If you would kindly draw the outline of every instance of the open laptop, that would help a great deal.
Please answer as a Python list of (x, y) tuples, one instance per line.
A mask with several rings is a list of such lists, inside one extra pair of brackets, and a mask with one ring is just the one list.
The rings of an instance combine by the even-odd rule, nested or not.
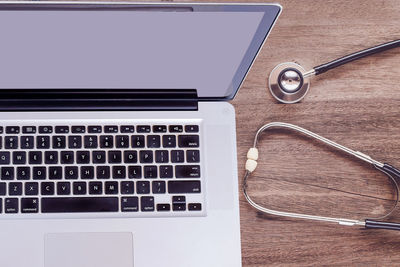
[(82, 2), (0, 2), (0, 9), (0, 247), (0, 266), (60, 267), (197, 266), (241, 266), (241, 260), (235, 126), (235, 111), (227, 101), (233, 99), (282, 9), (278, 4), (231, 4)]

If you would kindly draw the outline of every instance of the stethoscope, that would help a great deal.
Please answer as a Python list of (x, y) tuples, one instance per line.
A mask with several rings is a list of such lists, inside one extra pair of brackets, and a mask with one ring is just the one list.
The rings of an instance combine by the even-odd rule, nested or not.
[(345, 56), (315, 67), (308, 71), (299, 65), (293, 62), (288, 62), (277, 65), (270, 74), (268, 82), (269, 84), (269, 89), (274, 98), (280, 102), (289, 104), (301, 101), (305, 96), (309, 90), (310, 84), (310, 78), (315, 75), (318, 75), (327, 71), (333, 69), (342, 65), (364, 57), (388, 50), (396, 47), (400, 47), (400, 39), (372, 47), (346, 56)]
[[(378, 221), (387, 217), (396, 209), (399, 198), (399, 186), (396, 179), (400, 179), (400, 171), (391, 165), (374, 160), (369, 156), (357, 151), (352, 150), (310, 131), (295, 125), (281, 122), (272, 122), (261, 127), (257, 132), (254, 139), (253, 147), (248, 150), (247, 159), (245, 167), (246, 171), (244, 176), (243, 189), (245, 197), (249, 204), (259, 211), (272, 215), (303, 219), (336, 223), (347, 226), (362, 226), (366, 228), (400, 230), (400, 223), (386, 222)], [(370, 164), (380, 171), (387, 175), (393, 184), (396, 192), (396, 198), (393, 207), (384, 215), (377, 218), (355, 220), (357, 219), (351, 219), (319, 216), (306, 214), (282, 211), (270, 209), (262, 206), (252, 200), (247, 191), (247, 181), (250, 176), (257, 167), (258, 153), (257, 145), (261, 134), (272, 128), (286, 128), (316, 139), (332, 147), (345, 152), (353, 156)]]

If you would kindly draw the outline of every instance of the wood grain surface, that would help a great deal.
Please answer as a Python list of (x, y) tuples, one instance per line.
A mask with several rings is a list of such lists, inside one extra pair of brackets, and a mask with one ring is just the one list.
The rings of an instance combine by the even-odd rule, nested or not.
[[(354, 62), (313, 78), (309, 94), (301, 103), (290, 105), (278, 104), (267, 90), (267, 77), (275, 65), (288, 61), (296, 61), (307, 69), (338, 57), (378, 44), (400, 38), (400, 0), (394, 0), (315, 0), (280, 0), (283, 11), (236, 98), (232, 103), (236, 107), (239, 181), (243, 181), (245, 154), (252, 144), (255, 132), (263, 124), (275, 121), (293, 123), (371, 156), (377, 160), (391, 163), (400, 167), (400, 48)], [(249, 192), (256, 201), (272, 208), (303, 212), (320, 215), (359, 219), (381, 215), (393, 205), (394, 192), (388, 179), (369, 165), (347, 156), (309, 139), (287, 131), (273, 131), (264, 136), (260, 144), (260, 154), (259, 167), (249, 181)], [(252, 209), (239, 191), (240, 195), (241, 229), (243, 266), (319, 266), (323, 265), (354, 266), (389, 266), (400, 265), (400, 232), (380, 230), (368, 230), (331, 224), (290, 219), (263, 215)], [(400, 222), (400, 208), (388, 219)]]

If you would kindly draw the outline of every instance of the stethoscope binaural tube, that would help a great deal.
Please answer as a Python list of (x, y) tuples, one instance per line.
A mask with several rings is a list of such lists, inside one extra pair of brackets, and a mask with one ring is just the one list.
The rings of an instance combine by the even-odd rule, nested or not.
[[(352, 150), (346, 147), (334, 142), (315, 133), (295, 125), (281, 122), (273, 122), (263, 125), (257, 132), (254, 139), (253, 147), (249, 149), (247, 154), (246, 169), (243, 182), (243, 192), (246, 199), (251, 206), (261, 212), (272, 215), (288, 217), (293, 218), (336, 223), (347, 226), (362, 226), (366, 228), (379, 229), (400, 230), (400, 223), (387, 222), (377, 221), (388, 217), (396, 209), (399, 199), (399, 186), (397, 180), (400, 179), (400, 171), (391, 165), (374, 160), (369, 156), (357, 151)], [(252, 173), (257, 168), (258, 152), (257, 146), (260, 134), (272, 128), (286, 128), (300, 133), (315, 139), (337, 149), (345, 152), (372, 165), (377, 169), (387, 175), (394, 186), (396, 193), (396, 198), (393, 206), (386, 214), (380, 217), (372, 219), (364, 219), (360, 220), (340, 218), (330, 217), (326, 217), (315, 215), (304, 214), (270, 209), (262, 206), (253, 201), (247, 191), (247, 182)]]
[(400, 47), (400, 39), (392, 41), (356, 52), (315, 67), (308, 71), (296, 63), (290, 62), (283, 63), (278, 65), (271, 71), (268, 82), (269, 89), (274, 98), (283, 103), (295, 103), (300, 101), (304, 98), (308, 91), (310, 86), (310, 78), (315, 75), (318, 75), (342, 65), (364, 57), (388, 50), (393, 48)]

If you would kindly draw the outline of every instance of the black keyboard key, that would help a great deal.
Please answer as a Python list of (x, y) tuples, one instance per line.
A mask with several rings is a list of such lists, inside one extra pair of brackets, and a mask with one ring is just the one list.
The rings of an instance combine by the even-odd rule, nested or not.
[(18, 213), (19, 209), (18, 200), (18, 198), (6, 198), (5, 201), (5, 213)]
[(134, 131), (134, 126), (130, 125), (122, 125), (124, 126), (120, 126), (120, 129), (121, 133), (133, 133)]
[(17, 180), (29, 180), (31, 178), (30, 175), (30, 168), (28, 167), (17, 167), (17, 177), (16, 175)]
[(202, 208), (202, 204), (200, 203), (189, 203), (188, 206), (188, 210), (191, 211), (200, 211)]
[(152, 179), (153, 178), (157, 178), (157, 166), (144, 166), (144, 178), (148, 178)]
[(182, 135), (178, 136), (178, 143), (179, 147), (186, 147), (190, 148), (195, 147), (199, 147), (199, 136), (197, 135)]
[(74, 166), (66, 166), (64, 170), (64, 175), (65, 179), (69, 180), (70, 179), (78, 179), (78, 167)]
[(96, 167), (97, 179), (109, 179), (110, 177), (110, 167), (108, 166), (98, 166)]
[(42, 180), (46, 179), (46, 167), (33, 167), (32, 172), (32, 176), (34, 180)]
[(2, 167), (1, 170), (1, 180), (14, 180), (14, 168), (12, 167)]
[(69, 126), (56, 126), (55, 129), (55, 133), (61, 133), (65, 134), (69, 133)]
[(134, 182), (132, 181), (122, 181), (120, 184), (120, 190), (121, 194), (134, 194)]
[(8, 185), (4, 182), (1, 182), (0, 185), (0, 195), (2, 196), (6, 195), (6, 185)]
[(137, 126), (137, 132), (140, 133), (149, 133), (151, 131), (150, 126), (146, 125), (141, 125)]
[(82, 166), (80, 169), (80, 175), (81, 179), (94, 179), (94, 167), (92, 166)]
[(6, 133), (9, 134), (16, 134), (20, 133), (20, 127), (18, 126), (6, 126)]
[(57, 185), (57, 195), (69, 195), (71, 192), (71, 186), (69, 182), (58, 182)]
[(172, 148), (176, 147), (176, 136), (174, 135), (164, 135), (163, 138), (163, 147), (166, 148)]
[(36, 133), (36, 126), (23, 126), (22, 128), (22, 132), (25, 134), (29, 134)]
[(116, 147), (119, 148), (128, 148), (129, 146), (129, 136), (127, 135), (117, 135), (116, 138)]
[(141, 211), (146, 212), (154, 211), (154, 197), (151, 197), (145, 196), (140, 198), (141, 206)]
[(118, 126), (110, 125), (106, 126), (104, 126), (104, 132), (107, 133), (118, 133)]
[(178, 178), (199, 178), (200, 176), (200, 166), (198, 165), (178, 165), (180, 166), (175, 166), (175, 177)]
[(86, 131), (85, 126), (72, 126), (71, 128), (71, 132), (74, 133), (85, 133)]
[(11, 182), (9, 183), (8, 194), (11, 196), (15, 196), (22, 195), (22, 183), (20, 182)]
[(152, 163), (153, 161), (153, 152), (150, 150), (143, 150), (139, 152), (140, 158), (140, 162), (143, 163)]
[(84, 182), (74, 182), (73, 185), (73, 194), (76, 195), (85, 195), (87, 191), (86, 183)]
[(186, 204), (172, 204), (173, 208), (173, 211), (185, 211), (186, 209)]
[(184, 161), (184, 151), (182, 150), (172, 150), (171, 153), (171, 162), (174, 163), (183, 163)]
[(135, 151), (124, 151), (124, 163), (137, 163), (137, 152)]
[(29, 151), (29, 164), (42, 164), (42, 152), (40, 151)]
[(34, 195), (38, 195), (39, 191), (38, 187), (38, 183), (36, 182), (28, 182), (26, 183), (25, 184), (25, 195), (30, 195), (28, 196)]
[(39, 199), (37, 198), (21, 198), (21, 213), (38, 213), (39, 209), (38, 207)]
[(147, 147), (150, 148), (159, 148), (160, 146), (160, 136), (156, 135), (148, 135), (147, 138)]
[(144, 148), (145, 144), (145, 139), (143, 135), (132, 135), (131, 138), (131, 143), (132, 141), (131, 146), (133, 148)]
[(118, 182), (105, 182), (105, 194), (118, 194)]
[(170, 204), (164, 203), (166, 204), (157, 204), (157, 211), (170, 211)]
[(68, 147), (71, 149), (77, 149), (82, 147), (82, 137), (80, 136), (68, 136)]
[(169, 154), (168, 150), (159, 150), (155, 151), (155, 162), (158, 163), (168, 163), (169, 159)]
[(24, 151), (17, 151), (13, 152), (13, 164), (26, 164), (26, 152)]
[(32, 136), (21, 136), (20, 140), (21, 146), (20, 144), (22, 150), (23, 149), (33, 149), (34, 147), (34, 137)]
[(112, 167), (113, 173), (113, 178), (116, 179), (122, 179), (126, 178), (126, 167), (124, 166), (114, 166)]
[(163, 133), (167, 132), (167, 127), (164, 125), (154, 125), (153, 128), (153, 132), (156, 133)]
[(188, 163), (196, 163), (200, 162), (200, 151), (198, 150), (187, 150), (186, 153), (186, 159)]
[(88, 132), (91, 133), (102, 133), (102, 127), (100, 126), (88, 126)]
[(45, 163), (48, 164), (58, 164), (58, 152), (56, 151), (45, 151)]
[(97, 148), (98, 146), (98, 140), (97, 136), (93, 135), (86, 135), (88, 136), (84, 136), (84, 147), (87, 148)]
[(6, 149), (17, 149), (18, 147), (18, 137), (16, 136), (5, 136), (5, 140), (4, 143), (5, 143), (4, 145)]
[(60, 160), (61, 164), (73, 164), (74, 162), (74, 152), (72, 151), (61, 151), (60, 156)]
[(41, 194), (44, 195), (54, 195), (55, 191), (55, 186), (53, 182), (42, 182), (41, 185)]
[(88, 151), (77, 151), (76, 154), (76, 160), (78, 164), (89, 164), (90, 162), (90, 152)]
[(191, 132), (189, 133), (199, 132), (199, 126), (197, 125), (186, 125), (185, 128), (185, 132)]
[(103, 148), (112, 148), (114, 146), (113, 143), (113, 136), (109, 135), (103, 135), (101, 136), (100, 137), (100, 147)]
[(169, 126), (169, 132), (174, 133), (179, 133), (183, 132), (183, 128), (182, 125), (173, 125)]
[(137, 179), (142, 178), (141, 166), (129, 166), (128, 169), (128, 177), (132, 179), (133, 178)]
[(58, 180), (62, 179), (62, 167), (60, 167), (56, 166), (58, 167), (51, 166), (53, 167), (49, 167), (48, 174), (50, 180)]
[(52, 133), (53, 131), (53, 127), (51, 126), (39, 126), (39, 133), (43, 133), (41, 134), (46, 133), (44, 134)]
[(0, 165), (6, 165), (10, 164), (10, 152), (0, 152)]
[(97, 164), (101, 164), (106, 162), (106, 156), (105, 151), (93, 151), (92, 154), (93, 160), (92, 158), (93, 162), (93, 163)]
[(3, 132), (3, 126), (0, 126), (0, 134), (4, 133)]
[(0, 150), (2, 148), (3, 142), (2, 141), (3, 139), (0, 135)]
[(168, 184), (168, 193), (172, 194), (187, 193), (201, 193), (200, 181), (169, 181)]
[(37, 145), (36, 143), (36, 148), (41, 149), (49, 149), (50, 147), (50, 136), (37, 136), (36, 139)]
[(53, 143), (52, 147), (55, 149), (62, 149), (66, 147), (66, 137), (64, 136), (53, 136), (52, 139)]
[(51, 213), (74, 212), (114, 212), (118, 211), (118, 202), (119, 202), (117, 197), (84, 197), (78, 198), (76, 197), (50, 198), (45, 197), (41, 199), (41, 213)]
[(90, 182), (89, 185), (89, 194), (93, 195), (97, 195), (102, 194), (103, 190), (103, 183), (101, 182)]
[(114, 164), (116, 163), (120, 163), (122, 162), (122, 158), (121, 151), (109, 151), (108, 154), (108, 163)]
[(160, 178), (172, 178), (173, 176), (173, 167), (170, 165), (160, 165), (159, 169), (160, 173)]
[(155, 194), (162, 194), (166, 192), (166, 185), (164, 181), (153, 181), (152, 184), (152, 193)]
[(172, 203), (175, 204), (185, 204), (186, 202), (186, 197), (184, 196), (173, 196), (172, 199)]
[(138, 197), (122, 197), (121, 200), (121, 211), (124, 212), (137, 212), (138, 210)]
[(146, 181), (138, 181), (136, 184), (137, 195), (138, 194), (149, 194), (150, 192), (150, 182)]

